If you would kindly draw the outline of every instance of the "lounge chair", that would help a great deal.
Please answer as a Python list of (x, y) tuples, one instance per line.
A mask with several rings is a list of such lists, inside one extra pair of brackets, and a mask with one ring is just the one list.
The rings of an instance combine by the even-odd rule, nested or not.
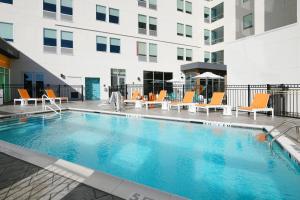
[(52, 89), (45, 89), (45, 91), (47, 95), (49, 98), (54, 100), (54, 101), (58, 100), (61, 105), (62, 100), (64, 100), (68, 102), (68, 97), (57, 97)]
[(199, 104), (191, 105), (196, 107), (196, 110), (201, 109), (206, 109), (207, 116), (209, 116), (209, 109), (212, 108), (216, 109), (219, 108), (223, 109), (222, 101), (223, 101), (224, 96), (224, 92), (214, 92), (210, 103), (206, 104)]
[(165, 90), (161, 90), (159, 95), (157, 99), (153, 101), (147, 101), (143, 102), (143, 105), (147, 106), (146, 107), (147, 110), (149, 106), (150, 105), (154, 105), (158, 104), (162, 105), (164, 100), (165, 99), (167, 95), (167, 91)]
[(248, 113), (253, 112), (254, 114), (254, 120), (256, 120), (256, 113), (259, 112), (271, 112), (272, 114), (272, 119), (274, 116), (274, 109), (268, 107), (268, 103), (270, 95), (270, 94), (259, 93), (255, 95), (253, 100), (250, 106), (248, 107), (237, 107), (236, 110), (236, 117), (238, 117), (238, 113), (239, 111), (248, 112)]
[(42, 99), (38, 98), (31, 98), (26, 89), (18, 89), (18, 92), (20, 96), (20, 99), (14, 99), (14, 105), (16, 105), (16, 102), (20, 102), (21, 105), (28, 105), (28, 102), (34, 102), (35, 106), (37, 106), (38, 101), (42, 101)]
[(173, 107), (177, 107), (178, 112), (180, 112), (181, 107), (185, 106), (189, 106), (193, 104), (193, 99), (195, 92), (193, 91), (190, 91), (186, 92), (182, 102), (171, 102), (169, 105), (169, 109), (171, 109)]
[(124, 99), (124, 103), (137, 103), (135, 102), (142, 99), (138, 99), (141, 98), (141, 95), (139, 91), (136, 90), (132, 92), (132, 94), (131, 99), (125, 100)]

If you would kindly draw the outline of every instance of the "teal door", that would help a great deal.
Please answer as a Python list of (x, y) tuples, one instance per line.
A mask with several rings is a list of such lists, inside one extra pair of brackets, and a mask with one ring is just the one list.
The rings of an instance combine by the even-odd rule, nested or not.
[(86, 100), (100, 100), (100, 78), (85, 78), (85, 90)]

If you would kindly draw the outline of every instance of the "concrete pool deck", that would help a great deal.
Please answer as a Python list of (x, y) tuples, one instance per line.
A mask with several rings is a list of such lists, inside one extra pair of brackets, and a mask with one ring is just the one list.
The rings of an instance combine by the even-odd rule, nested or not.
[[(138, 195), (142, 200), (144, 196), (150, 199), (183, 199), (177, 196), (156, 190), (108, 175), (59, 159), (55, 159), (12, 144), (0, 141), (0, 199), (10, 199), (9, 196), (14, 197), (7, 188), (12, 188), (20, 184), (19, 179), (14, 177), (14, 174), (19, 173), (17, 168), (11, 168), (11, 175), (7, 174), (3, 177), (11, 177), (10, 179), (6, 179), (2, 177), (4, 173), (1, 165), (5, 165), (16, 162), (26, 165), (29, 170), (44, 172), (46, 169), (49, 176), (62, 177), (70, 188), (60, 190), (60, 193), (50, 185), (43, 185), (49, 189), (42, 190), (45, 197), (48, 197), (52, 195), (53, 199), (74, 199), (73, 195), (91, 199), (118, 199), (135, 199), (133, 195)], [(159, 108), (147, 109), (134, 109), (133, 106), (127, 106), (120, 112), (115, 112), (112, 106), (104, 102), (90, 101), (84, 102), (72, 102), (62, 104), (62, 108), (67, 110), (84, 111), (123, 115), (129, 117), (145, 117), (161, 119), (204, 123), (214, 125), (221, 125), (238, 126), (263, 129), (264, 128), (268, 130), (287, 119), (280, 117), (271, 118), (270, 116), (258, 114), (256, 122), (253, 120), (253, 116), (243, 112), (237, 119), (235, 116), (223, 116), (221, 112), (211, 112), (210, 116), (206, 116), (205, 112), (190, 113), (185, 110), (179, 113), (178, 110), (164, 111)], [(42, 106), (18, 106), (6, 105), (0, 107), (0, 117), (3, 118), (37, 113), (42, 112)], [(298, 162), (300, 159), (300, 144), (284, 137), (279, 139), (279, 143), (293, 155), (299, 155)], [(22, 179), (27, 180), (27, 177), (34, 178), (29, 172), (29, 175), (24, 175)], [(32, 190), (33, 185), (29, 184), (25, 190)], [(300, 124), (300, 119), (295, 119), (295, 122)], [(31, 173), (35, 176), (39, 176), (39, 173)], [(18, 180), (7, 183), (8, 180)], [(93, 198), (91, 195), (97, 195)], [(59, 185), (57, 188), (63, 187)]]

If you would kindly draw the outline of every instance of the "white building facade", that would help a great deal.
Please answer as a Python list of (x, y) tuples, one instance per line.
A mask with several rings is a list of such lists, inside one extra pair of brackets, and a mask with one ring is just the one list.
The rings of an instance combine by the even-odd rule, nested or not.
[(201, 50), (200, 46), (201, 36), (200, 21), (201, 13), (196, 11), (201, 7), (200, 1), (193, 0), (171, 1), (154, 0), (140, 1), (132, 0), (128, 1), (110, 0), (32, 0), (28, 1), (12, 0), (1, 0), (0, 5), (0, 23), (10, 25), (12, 34), (10, 43), (21, 52), (20, 58), (13, 61), (11, 69), (11, 83), (16, 84), (43, 81), (43, 84), (58, 84), (81, 85), (87, 86), (87, 81), (94, 83), (95, 89), (100, 91), (95, 98), (108, 99), (108, 93), (107, 88), (113, 84), (144, 84), (144, 76), (149, 77), (149, 73), (156, 72), (158, 79), (181, 79), (180, 65), (190, 62), (201, 60)]

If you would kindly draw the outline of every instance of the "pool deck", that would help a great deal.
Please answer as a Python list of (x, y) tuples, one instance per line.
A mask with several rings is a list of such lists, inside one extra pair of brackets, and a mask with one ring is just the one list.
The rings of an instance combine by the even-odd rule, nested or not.
[[(142, 199), (145, 197), (152, 200), (161, 199), (184, 199), (180, 197), (153, 189), (92, 170), (60, 159), (56, 159), (15, 145), (0, 141), (0, 200), (5, 199), (44, 199), (128, 199), (133, 198), (135, 194)], [(75, 102), (63, 103), (62, 108), (69, 110), (85, 111), (124, 115), (128, 117), (145, 117), (170, 120), (175, 120), (191, 122), (198, 122), (215, 125), (222, 125), (239, 126), (269, 130), (274, 126), (286, 120), (288, 118), (276, 117), (272, 118), (266, 115), (258, 114), (256, 121), (246, 113), (241, 113), (237, 119), (235, 116), (223, 116), (220, 111), (211, 111), (208, 117), (205, 112), (190, 113), (184, 109), (181, 113), (176, 110), (164, 111), (159, 108), (144, 109), (136, 109), (132, 106), (127, 106), (120, 112), (115, 112), (112, 106), (103, 102), (89, 101), (83, 102)], [(42, 108), (40, 105), (36, 107), (31, 105), (27, 106), (18, 106), (6, 105), (0, 107), (0, 118), (11, 117), (42, 112)], [(279, 140), (280, 144), (294, 156), (296, 156), (296, 160), (300, 161), (300, 144), (284, 137)], [(300, 119), (294, 119), (296, 123), (300, 124)]]

